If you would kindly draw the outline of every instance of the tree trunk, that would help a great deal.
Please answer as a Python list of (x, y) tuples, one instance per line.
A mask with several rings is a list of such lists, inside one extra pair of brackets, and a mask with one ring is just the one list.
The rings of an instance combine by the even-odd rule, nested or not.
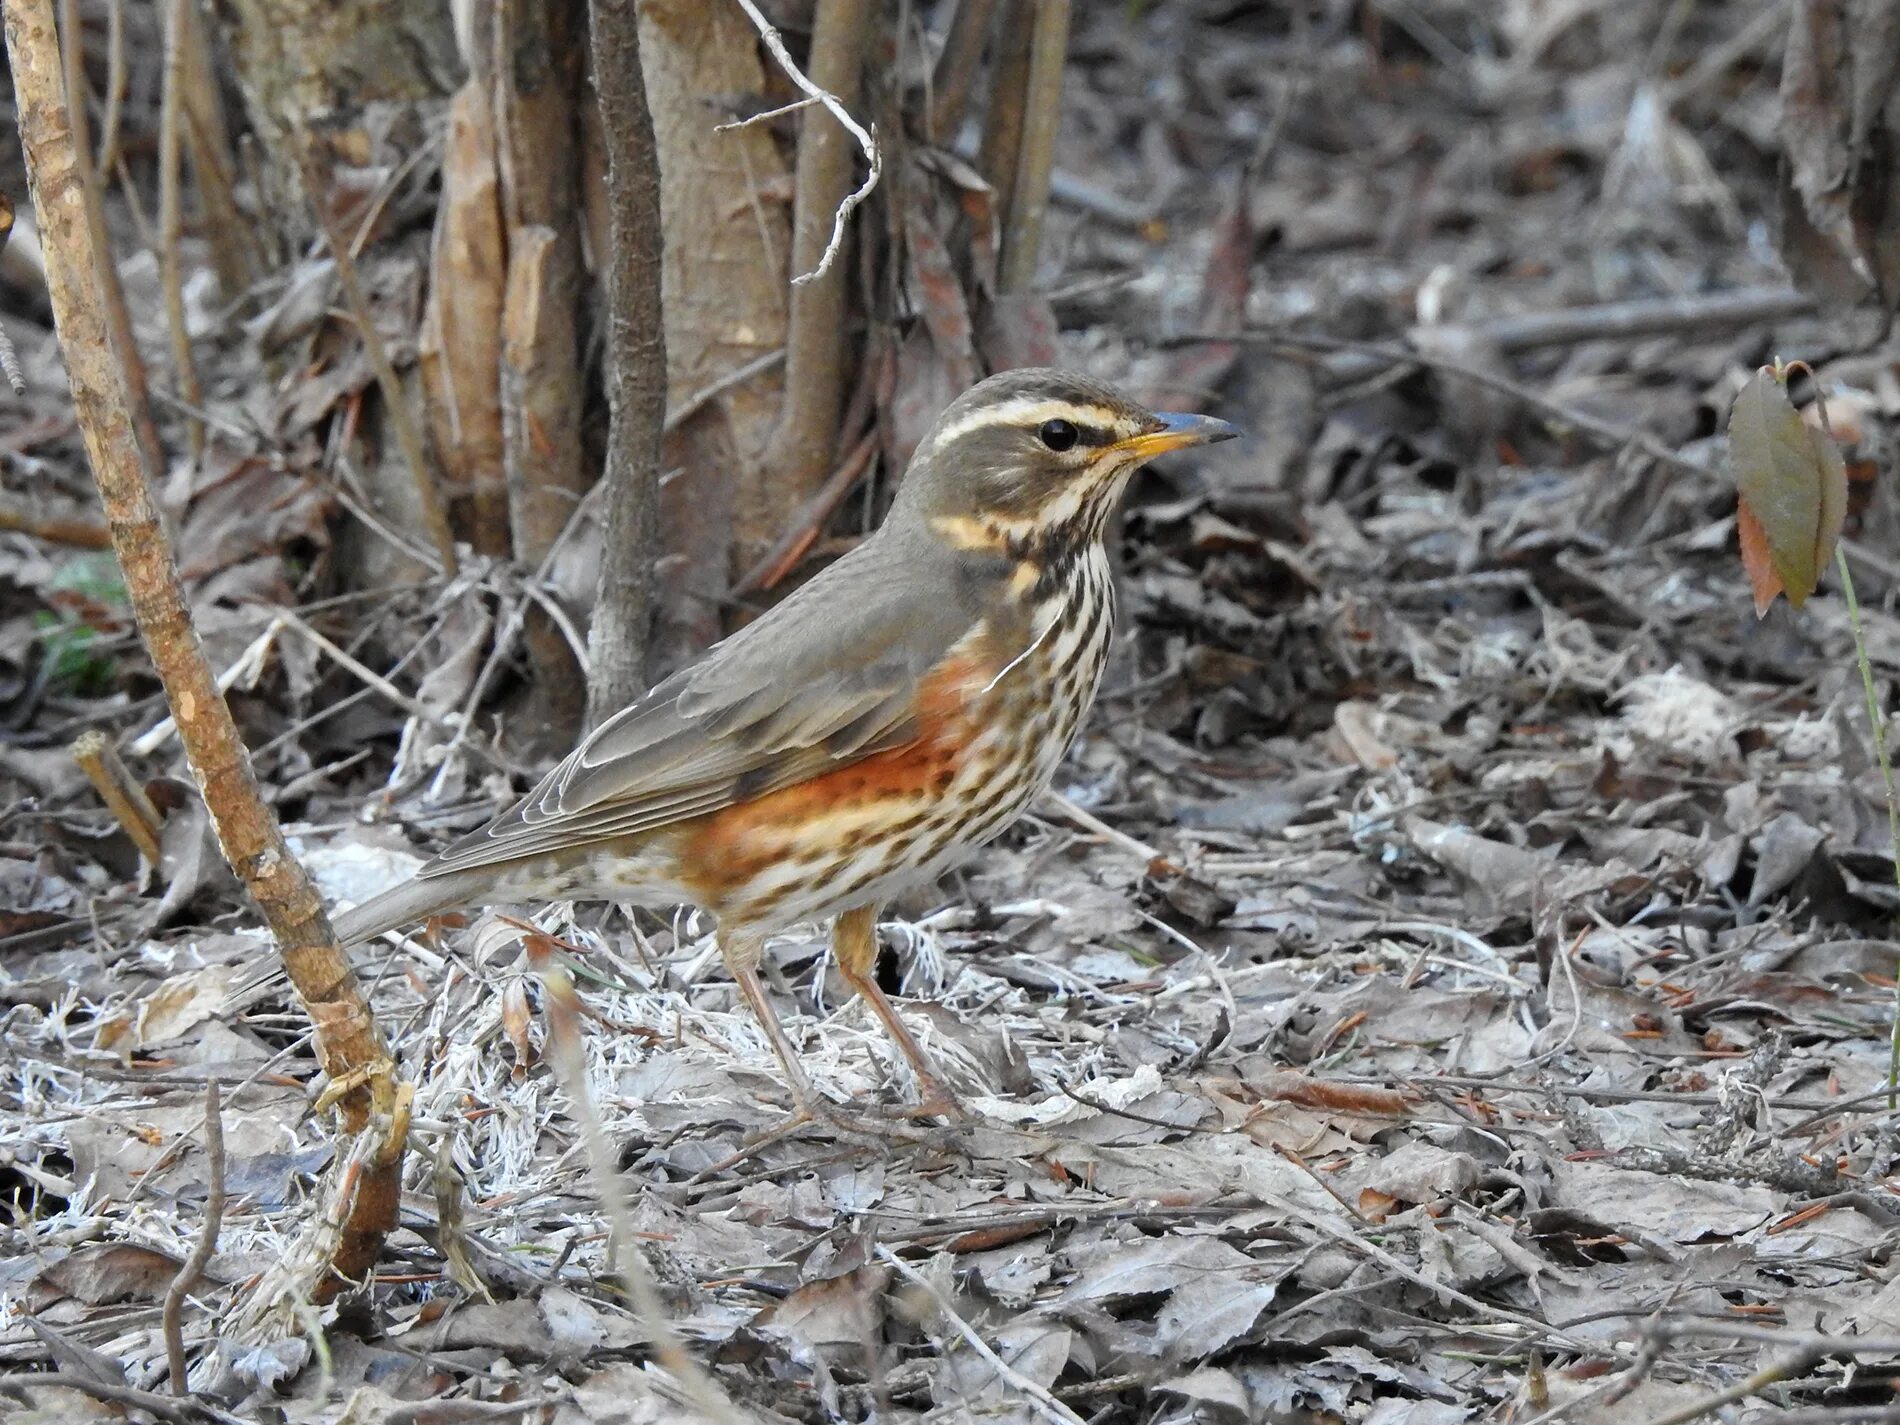
[(423, 136), (423, 128), (408, 120), (436, 110), (462, 78), (448, 0), (216, 0), (251, 125), (263, 147), (264, 212), (286, 240), (301, 245), (315, 232), (301, 198), (299, 151), (306, 143), (317, 147), (316, 159), (340, 168), (376, 166), (402, 158)]
[[(771, 136), (760, 126), (715, 133), (724, 116), (707, 98), (762, 93), (766, 84), (755, 33), (737, 6), (693, 0), (649, 0), (640, 9), (642, 60), (660, 164), (664, 250), (663, 279), (668, 408), (678, 411), (699, 392), (784, 345), (786, 335), (789, 177)], [(662, 559), (654, 654), (660, 664), (675, 662), (717, 639), (723, 631), (722, 603), (738, 571), (735, 548), (768, 549), (786, 510), (763, 456), (780, 411), (780, 379), (772, 370), (738, 383), (685, 419), (665, 442), (662, 468), (679, 473), (661, 486)]]

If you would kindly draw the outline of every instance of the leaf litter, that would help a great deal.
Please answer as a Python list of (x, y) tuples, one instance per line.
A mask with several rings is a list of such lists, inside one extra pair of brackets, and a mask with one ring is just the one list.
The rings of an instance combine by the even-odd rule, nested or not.
[[(1774, 78), (1741, 4), (1697, 7), (1681, 43), (1729, 59), (1685, 92), (1630, 75), (1638, 21), (1610, 6), (1392, 6), (1386, 29), (1285, 32), (1194, 5), (1101, 13), (1076, 40), (1062, 163), (1168, 214), (1141, 231), (1084, 206), (1054, 214), (1064, 359), (1235, 417), (1256, 439), (1146, 480), (1127, 514), (1124, 639), (1100, 708), (1058, 790), (1122, 839), (1101, 838), (1051, 803), (948, 884), (891, 909), (880, 971), (979, 1122), (883, 1147), (813, 1129), (747, 1150), (788, 1108), (772, 1055), (696, 920), (557, 906), (544, 919), (582, 991), (588, 1088), (619, 1155), (639, 1243), (677, 1328), (748, 1417), (1244, 1421), (1652, 1420), (1711, 1397), (1762, 1363), (1761, 1327), (1839, 1337), (1900, 1335), (1887, 1057), (1896, 907), (1877, 781), (1834, 591), (1754, 621), (1717, 429), (1763, 359), (1800, 352), (1872, 450), (1900, 412), (1893, 371), (1817, 320), (1756, 323), (1520, 346), (1510, 316), (1781, 280), (1735, 232), (1780, 181), (1748, 99)], [(158, 1303), (193, 1244), (208, 1188), (201, 1085), (224, 1086), (225, 1229), (185, 1318), (195, 1386), (249, 1419), (396, 1421), (425, 1401), (581, 1423), (689, 1414), (608, 1270), (609, 1235), (570, 1103), (551, 1072), (544, 996), (514, 931), (492, 915), (372, 949), (359, 962), (416, 1103), (403, 1219), (368, 1289), (323, 1318), (325, 1347), (231, 1337), (229, 1308), (294, 1239), (337, 1148), (318, 1121), (307, 1027), (228, 885), (206, 871), (160, 906), (57, 751), (76, 718), (147, 730), (163, 709), (52, 677), (25, 614), (61, 608), (96, 657), (127, 646), (115, 596), (12, 535), (0, 549), (0, 666), (12, 739), (0, 751), (11, 798), (0, 933), (0, 1360), (166, 1388)], [(524, 594), (503, 568), (393, 592), (350, 613), (351, 648), (411, 690), (412, 709), (367, 696), (268, 609), (296, 602), (273, 549), (325, 552), (327, 501), (308, 431), (368, 377), (344, 362), (276, 394), (277, 464), (230, 449), (183, 496), (220, 666), (244, 666), (238, 709), (329, 895), (361, 900), (507, 794), (510, 763), (472, 713), (495, 678), (482, 650)], [(829, 964), (820, 934), (778, 940), (769, 965), (814, 1082), (866, 1118), (915, 1101), (907, 1066)], [(968, 375), (972, 327), (931, 212), (907, 218), (918, 321), (899, 364), (897, 442)], [(1875, 669), (1900, 676), (1892, 480), (1848, 498)], [(1844, 1406), (1887, 1399), (1895, 1357), (1824, 1357), (1783, 1388), (1783, 1405)], [(1429, 362), (1398, 367), (1238, 340), (1158, 342), (1253, 324), (1410, 347)], [(1476, 387), (1458, 367), (1512, 372), (1575, 412), (1665, 441), (1675, 463)], [(75, 469), (71, 429), (41, 414), (6, 437), (44, 470)], [(1280, 103), (1270, 159), (1236, 195), (1203, 175), (1253, 153)], [(1295, 104), (1275, 77), (1295, 63), (1329, 78)], [(1797, 153), (1794, 183), (1814, 203), (1817, 161)], [(1658, 1320), (1708, 1332), (1661, 1341)]]

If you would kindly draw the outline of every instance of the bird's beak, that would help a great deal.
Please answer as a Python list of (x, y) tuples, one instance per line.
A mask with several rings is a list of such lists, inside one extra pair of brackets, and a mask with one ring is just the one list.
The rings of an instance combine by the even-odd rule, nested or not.
[(1179, 413), (1159, 413), (1155, 418), (1158, 427), (1117, 443), (1116, 449), (1133, 454), (1144, 460), (1168, 452), (1188, 447), (1214, 443), (1238, 437), (1242, 433), (1225, 421), (1203, 415)]

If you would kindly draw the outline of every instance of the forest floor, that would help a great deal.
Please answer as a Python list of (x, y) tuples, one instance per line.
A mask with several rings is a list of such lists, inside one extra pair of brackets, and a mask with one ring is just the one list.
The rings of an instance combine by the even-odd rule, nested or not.
[[(729, 1160), (785, 1113), (783, 1080), (700, 925), (583, 907), (544, 916), (580, 984), (589, 1093), (613, 1143), (639, 1246), (676, 1329), (730, 1397), (759, 1418), (1355, 1422), (1371, 1425), (1789, 1419), (1891, 1419), (1900, 1369), (1896, 1115), (1886, 1096), (1900, 898), (1846, 607), (1837, 587), (1757, 619), (1739, 558), (1721, 427), (1741, 381), (1772, 355), (1814, 364), (1857, 480), (1847, 539), (1876, 678), (1900, 680), (1900, 528), (1887, 441), (1900, 405), (1894, 346), (1791, 298), (1772, 248), (1775, 30), (1741, 3), (1705, 5), (1662, 47), (1646, 7), (1544, 7), (1382, 6), (1386, 28), (1280, 35), (1212, 6), (1088, 7), (1073, 50), (1051, 266), (1068, 361), (1235, 421), (1251, 436), (1144, 478), (1123, 526), (1123, 641), (1099, 706), (1048, 804), (947, 883), (890, 910), (881, 972), (979, 1120), (876, 1144), (813, 1127)], [(0, 1368), (57, 1367), (77, 1388), (28, 1392), (48, 1419), (109, 1418), (112, 1387), (166, 1389), (159, 1300), (199, 1235), (209, 1182), (203, 1082), (223, 1085), (223, 1233), (184, 1321), (198, 1382), (247, 1420), (662, 1419), (681, 1411), (607, 1260), (609, 1224), (572, 1102), (550, 1068), (542, 986), (510, 927), (495, 919), (358, 953), (415, 1106), (410, 1188), (374, 1283), (330, 1323), (325, 1352), (228, 1336), (231, 1305), (307, 1224), (336, 1143), (316, 1120), (308, 1026), (196, 819), (171, 818), (165, 874), (147, 884), (64, 750), (84, 726), (142, 734), (163, 715), (125, 633), (74, 636), (113, 596), (105, 558), (7, 533), (0, 562)], [(322, 656), (309, 631), (366, 650), (417, 647), (472, 603), (468, 582), (291, 608), (242, 598), (284, 584), (280, 548), (323, 509), (261, 504), (242, 471), (198, 497), (184, 550), (263, 773), (325, 889), (357, 898), (495, 809), (509, 757), (471, 730), (423, 776), (397, 746), (404, 717)], [(818, 1086), (865, 1122), (915, 1099), (909, 1072), (808, 931), (771, 947), (776, 993)], [(0, 412), (7, 481), (83, 491), (85, 476), (50, 353), (22, 340), (35, 395)], [(395, 675), (432, 719), (467, 691), (480, 652)], [(152, 736), (135, 761), (183, 775), (175, 744)], [(476, 1413), (426, 1413), (415, 1402), (442, 1394)]]

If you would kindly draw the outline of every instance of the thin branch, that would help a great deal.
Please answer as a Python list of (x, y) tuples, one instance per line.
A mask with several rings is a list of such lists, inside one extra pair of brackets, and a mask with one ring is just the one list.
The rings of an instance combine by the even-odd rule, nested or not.
[(163, 1419), (180, 1423), (209, 1419), (217, 1425), (246, 1425), (242, 1418), (194, 1398), (178, 1400), (163, 1394), (118, 1383), (104, 1382), (74, 1371), (14, 1375), (0, 1376), (0, 1391), (31, 1405), (34, 1391), (63, 1389), (72, 1390), (106, 1403), (145, 1410)]
[[(1886, 735), (1886, 720), (1881, 707), (1868, 650), (1865, 630), (1845, 548), (1838, 543), (1835, 550), (1837, 568), (1848, 613), (1876, 758), (1882, 778), (1888, 815), (1889, 845), (1896, 885), (1900, 885), (1900, 796)], [(1887, 1105), (1890, 1111), (1900, 1107), (1900, 977), (1896, 979), (1894, 1007), (1891, 1014)], [(1821, 417), (1826, 422), (1824, 403)]]
[(1724, 1389), (1655, 1417), (1648, 1425), (1688, 1425), (1724, 1407), (1759, 1394), (1773, 1385), (1787, 1382), (1805, 1376), (1820, 1358), (1820, 1353), (1805, 1347), (1799, 1348)]
[(998, 291), (1005, 294), (1027, 292), (1033, 285), (1041, 248), (1041, 237), (1049, 199), (1055, 144), (1060, 123), (1063, 70), (1070, 24), (1070, 0), (1035, 0), (1020, 147), (1004, 230), (999, 264)]
[(92, 282), (100, 294), (106, 320), (123, 372), (123, 382), (146, 479), (157, 480), (164, 471), (163, 447), (151, 409), (147, 371), (136, 340), (104, 217), (104, 181), (101, 170), (94, 164), (88, 137), (87, 91), (79, 0), (59, 0), (59, 40), (67, 126), (72, 137), (74, 170), (90, 236), (89, 246), (96, 262)]
[(605, 541), (588, 644), (588, 723), (594, 726), (633, 700), (644, 687), (651, 618), (654, 558), (658, 541), (658, 494), (662, 436), (666, 427), (667, 367), (661, 285), (663, 236), (657, 144), (646, 94), (635, 0), (591, 0), (593, 66), (608, 167), (606, 184), (611, 252), (601, 257), (609, 306), (607, 376), (610, 413), (609, 443), (601, 483), (606, 486)]
[[(390, 1122), (401, 1097), (387, 1050), (359, 981), (338, 946), (316, 886), (291, 852), (263, 797), (247, 750), (204, 656), (146, 474), (131, 414), (124, 363), (113, 342), (99, 275), (105, 257), (88, 219), (84, 183), (63, 92), (52, 0), (10, 0), (3, 12), (20, 132), (44, 252), (48, 293), (71, 387), (74, 409), (138, 627), (161, 683), (222, 852), (249, 892), (269, 928), (295, 990), (315, 1024), (317, 1056), (334, 1083), (346, 1086), (336, 1097), (345, 1131), (360, 1136), (378, 1115)], [(365, 1210), (352, 1216), (335, 1257), (327, 1260), (331, 1276), (366, 1275), (396, 1218), (403, 1139), (379, 1143), (367, 1185), (355, 1198)], [(327, 1277), (316, 1295), (320, 1302), (334, 1295)]]
[[(159, 253), (163, 297), (169, 326), (175, 376), (181, 401), (189, 407), (202, 407), (205, 399), (192, 354), (184, 306), (181, 244), (183, 225), (181, 187), (185, 26), (189, 23), (185, 11), (193, 0), (171, 0), (165, 7), (163, 46), (164, 61), (159, 150)], [(188, 444), (194, 459), (202, 459), (205, 446), (205, 423), (194, 415), (187, 419)]]
[(821, 488), (795, 511), (784, 534), (731, 589), (732, 598), (742, 598), (752, 593), (771, 590), (787, 576), (808, 551), (831, 516), (863, 474), (877, 450), (878, 433), (875, 429), (865, 434)]
[(742, 119), (732, 121), (714, 126), (713, 132), (720, 134), (740, 130), (754, 125), (766, 123), (776, 118), (801, 111), (822, 101), (812, 96), (807, 96), (778, 107), (750, 115)]
[(188, 1295), (195, 1289), (217, 1246), (225, 1203), (225, 1156), (219, 1082), (214, 1075), (206, 1081), (205, 1142), (208, 1164), (208, 1188), (203, 1220), (192, 1253), (169, 1285), (162, 1308), (162, 1330), (166, 1346), (171, 1391), (175, 1395), (188, 1395), (187, 1370), (182, 1327), (182, 1310)]
[(821, 258), (813, 269), (790, 280), (795, 287), (814, 281), (828, 272), (842, 246), (848, 217), (869, 195), (879, 181), (882, 165), (881, 155), (872, 131), (858, 124), (835, 95), (813, 83), (793, 62), (778, 31), (759, 10), (753, 0), (736, 0), (758, 32), (763, 43), (796, 87), (826, 108), (856, 141), (867, 161), (868, 171), (864, 181), (836, 206), (831, 233)]
[[(0, 492), (0, 530), (20, 531), (47, 541), (79, 548), (104, 549), (110, 546), (109, 532), (103, 522), (92, 513), (67, 507), (58, 510), (42, 508), (28, 497), (17, 496), (10, 492)], [(5, 364), (4, 338), (0, 336), (0, 366)], [(24, 389), (16, 388), (18, 394), (24, 394)]]
[(571, 976), (554, 956), (552, 939), (528, 926), (528, 953), (545, 989), (549, 1035), (549, 1056), (569, 1100), (572, 1116), (578, 1125), (598, 1199), (608, 1219), (610, 1264), (617, 1268), (637, 1320), (651, 1339), (656, 1357), (699, 1410), (722, 1425), (741, 1425), (742, 1417), (713, 1380), (688, 1353), (669, 1320), (638, 1247), (639, 1238), (616, 1157), (594, 1103), (588, 1082), (586, 1057), (580, 1028), (581, 1004)]
[(127, 79), (124, 9), (124, 0), (108, 0), (107, 48), (107, 74), (104, 116), (96, 166), (99, 172), (114, 172), (120, 157), (120, 133)]
[(932, 76), (932, 91), (924, 125), (926, 139), (945, 148), (955, 144), (991, 27), (996, 0), (958, 0)]
[(877, 1256), (932, 1299), (944, 1318), (972, 1349), (996, 1371), (999, 1378), (1024, 1395), (1041, 1415), (1062, 1425), (1085, 1425), (1080, 1416), (1036, 1382), (1018, 1372), (997, 1354), (943, 1296), (930, 1280), (885, 1245), (879, 1244), (876, 1249)]

